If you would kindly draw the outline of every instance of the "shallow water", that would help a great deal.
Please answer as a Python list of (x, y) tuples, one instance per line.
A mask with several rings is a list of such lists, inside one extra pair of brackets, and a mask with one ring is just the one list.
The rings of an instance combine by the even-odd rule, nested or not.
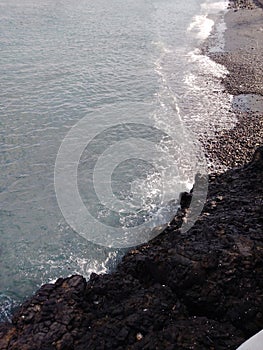
[[(198, 134), (205, 132), (212, 135), (215, 130), (232, 126), (234, 122), (229, 113), (232, 98), (222, 91), (220, 80), (226, 70), (201, 54), (198, 48), (209, 34), (215, 19), (218, 19), (218, 40), (214, 50), (223, 50), (222, 33), (224, 29), (221, 18), (226, 6), (226, 1), (199, 1), (149, 0), (73, 1), (2, 0), (0, 4), (0, 73), (1, 77), (0, 102), (1, 119), (0, 138), (1, 167), (0, 178), (0, 303), (2, 310), (0, 317), (7, 318), (12, 306), (31, 294), (43, 283), (74, 273), (80, 273), (88, 277), (91, 271), (104, 272), (113, 267), (124, 252), (123, 248), (146, 241), (159, 232), (175, 213), (179, 193), (192, 187), (194, 175), (203, 160), (197, 139)], [(78, 190), (82, 200), (94, 215), (85, 221), (77, 207), (71, 186), (74, 181), (75, 164), (79, 162)], [(116, 146), (116, 133), (107, 133), (115, 124), (121, 125), (136, 124), (139, 131), (130, 127), (121, 141), (126, 142)], [(172, 137), (173, 143), (157, 143), (154, 129)], [(79, 146), (80, 140), (84, 140), (80, 157), (74, 153)], [(151, 159), (159, 159), (155, 166), (148, 166)], [(128, 207), (128, 214), (123, 215), (124, 200)], [(97, 143), (88, 143), (98, 134)], [(100, 162), (92, 166), (95, 155)], [(144, 230), (138, 223), (147, 223)], [(54, 183), (54, 171), (59, 181)], [(122, 233), (128, 233), (124, 243)], [(66, 141), (63, 154), (62, 140)], [(114, 203), (114, 210), (107, 210)], [(112, 201), (112, 193), (118, 200)], [(130, 226), (136, 227), (131, 234)], [(118, 232), (111, 227), (120, 228)]]
[(247, 112), (262, 113), (263, 111), (263, 96), (255, 94), (241, 94), (233, 97), (232, 103), (233, 107), (234, 108), (243, 112)]

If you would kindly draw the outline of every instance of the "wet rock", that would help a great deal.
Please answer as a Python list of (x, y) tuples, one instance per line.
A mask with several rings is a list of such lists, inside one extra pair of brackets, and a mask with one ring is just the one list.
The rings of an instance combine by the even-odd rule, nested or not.
[(62, 339), (56, 342), (56, 349), (59, 350), (69, 350), (73, 349), (74, 342), (73, 341), (73, 337), (68, 333), (66, 333), (62, 338)]
[(207, 349), (235, 349), (247, 338), (262, 328), (263, 322), (263, 300), (262, 295), (263, 267), (262, 200), (263, 196), (262, 179), (262, 147), (254, 155), (252, 162), (242, 168), (229, 170), (227, 173), (210, 176), (208, 196), (203, 212), (193, 227), (187, 232), (180, 232), (180, 223), (175, 220), (166, 231), (147, 244), (140, 246), (126, 254), (114, 273), (102, 276), (93, 274), (88, 282), (81, 276), (60, 279), (54, 284), (45, 285), (14, 314), (12, 324), (0, 324), (0, 349), (97, 349), (174, 349)]
[[(150, 242), (128, 252), (112, 275), (99, 275), (92, 273), (88, 282), (81, 275), (58, 279), (56, 283), (42, 286), (36, 294), (16, 311), (10, 323), (0, 323), (0, 350), (87, 350), (159, 349), (198, 350), (235, 350), (246, 339), (263, 328), (263, 181), (263, 153), (262, 140), (263, 120), (262, 115), (239, 112), (237, 116), (237, 125), (233, 130), (217, 132), (216, 139), (210, 140), (204, 135), (203, 141), (208, 158), (219, 160), (226, 171), (222, 173), (210, 174), (208, 193), (204, 209), (193, 227), (187, 232), (179, 231), (198, 185), (189, 193), (181, 193), (181, 207), (177, 215), (164, 232)], [(248, 93), (262, 93), (262, 52), (245, 52), (241, 50), (217, 55), (214, 59), (227, 66), (230, 74), (224, 80), (226, 90), (233, 94)], [(244, 9), (255, 8), (260, 1), (236, 0), (231, 2), (231, 7), (237, 10), (236, 15)], [(195, 181), (203, 181), (200, 176)]]
[(252, 164), (251, 162), (250, 166), (258, 168), (259, 170), (263, 170), (263, 146), (259, 147), (255, 152), (252, 160)]

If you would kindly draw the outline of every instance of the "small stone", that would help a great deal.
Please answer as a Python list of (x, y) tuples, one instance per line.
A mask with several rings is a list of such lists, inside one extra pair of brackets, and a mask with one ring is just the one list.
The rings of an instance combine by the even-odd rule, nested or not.
[(136, 337), (137, 341), (141, 341), (143, 339), (143, 335), (141, 333), (137, 333)]

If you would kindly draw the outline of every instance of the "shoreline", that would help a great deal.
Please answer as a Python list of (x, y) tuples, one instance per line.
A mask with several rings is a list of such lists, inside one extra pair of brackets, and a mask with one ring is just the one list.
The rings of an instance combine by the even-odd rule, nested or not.
[[(54, 284), (45, 285), (16, 311), (11, 323), (0, 324), (0, 349), (125, 349), (174, 349), (175, 344), (177, 349), (235, 349), (250, 336), (263, 328), (263, 266), (262, 206), (263, 154), (262, 148), (255, 154), (253, 162), (245, 165), (253, 156), (255, 149), (262, 145), (263, 135), (263, 113), (236, 111), (238, 123), (233, 130), (218, 133), (215, 139), (206, 142), (213, 145), (206, 150), (211, 158), (220, 160), (229, 170), (221, 174), (211, 174), (209, 178), (209, 190), (206, 204), (198, 221), (188, 232), (182, 234), (179, 229), (184, 214), (191, 199), (190, 194), (182, 196), (182, 211), (165, 231), (150, 242), (130, 251), (111, 275), (92, 275), (87, 283), (81, 275), (60, 279)], [(236, 23), (247, 25), (262, 10), (250, 1), (231, 1), (233, 9), (226, 16), (228, 31), (226, 35), (226, 53), (208, 55), (228, 68), (229, 74), (224, 81), (225, 89), (233, 95), (248, 93), (263, 95), (263, 81), (261, 53), (263, 47), (251, 47), (247, 28), (247, 41), (237, 38), (234, 48), (229, 44), (237, 34), (235, 30)], [(247, 76), (244, 72), (244, 66), (252, 76), (245, 85)]]
[[(251, 94), (255, 95), (254, 105), (258, 108), (256, 98), (263, 96), (263, 23), (261, 24), (263, 13), (263, 2), (250, 0), (230, 0), (229, 5), (229, 10), (224, 16), (227, 29), (224, 34), (225, 40), (225, 51), (218, 53), (209, 53), (209, 46), (213, 43), (213, 39), (208, 38), (203, 47), (203, 53), (210, 57), (211, 59), (227, 68), (229, 72), (222, 82), (227, 92), (235, 98), (241, 95)], [(232, 105), (232, 109), (235, 113), (237, 121), (235, 127), (229, 130), (217, 131), (214, 138), (206, 138), (204, 142), (208, 158), (221, 164), (223, 168), (229, 169), (245, 165), (252, 155), (256, 148), (262, 145), (263, 141), (263, 97), (259, 111), (241, 110), (236, 106)]]

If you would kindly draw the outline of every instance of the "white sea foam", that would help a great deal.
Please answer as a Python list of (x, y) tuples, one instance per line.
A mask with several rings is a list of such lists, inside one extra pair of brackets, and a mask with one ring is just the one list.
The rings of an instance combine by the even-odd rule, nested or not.
[[(213, 39), (211, 51), (216, 52), (223, 51), (224, 47), (224, 32), (226, 28), (223, 16), (227, 8), (227, 1), (217, 1), (219, 2), (205, 1), (200, 8), (200, 13), (194, 16), (187, 29), (190, 37), (193, 36), (198, 40), (195, 42), (196, 48), (193, 49), (193, 41), (191, 40), (188, 47), (186, 42), (185, 53), (182, 48), (174, 47), (169, 46), (169, 51), (163, 51), (161, 57), (156, 63), (156, 71), (160, 77), (160, 90), (158, 94), (161, 110), (157, 115), (161, 115), (159, 123), (166, 121), (169, 126), (172, 113), (169, 109), (176, 111), (174, 123), (178, 123), (183, 122), (192, 133), (198, 138), (205, 134), (208, 137), (213, 138), (218, 131), (225, 130), (233, 128), (236, 123), (236, 118), (231, 110), (232, 96), (225, 91), (222, 80), (228, 73), (227, 69), (223, 66), (215, 62), (201, 52), (198, 46), (213, 33)], [(209, 164), (209, 168), (214, 168), (218, 165), (213, 164)], [(180, 57), (184, 57), (184, 61), (180, 62)], [(175, 61), (178, 65), (174, 69)]]
[(203, 15), (199, 15), (195, 16), (192, 23), (191, 22), (187, 29), (189, 32), (191, 31), (196, 33), (197, 38), (200, 39), (205, 40), (209, 35), (210, 34), (214, 24), (214, 21), (206, 16), (208, 15), (207, 14)]
[(11, 313), (12, 309), (15, 305), (15, 303), (14, 299), (5, 294), (0, 294), (0, 322), (5, 321), (11, 321)]
[(213, 19), (210, 17), (213, 15), (218, 14), (218, 12), (225, 12), (227, 9), (227, 5), (228, 1), (221, 1), (215, 2), (207, 1), (201, 4), (201, 14), (195, 15), (192, 20), (187, 29), (188, 32), (192, 32), (195, 33), (197, 38), (203, 40), (207, 39), (210, 34), (215, 23)]
[(226, 11), (228, 6), (228, 0), (221, 0), (216, 2), (206, 1), (203, 3), (201, 5), (202, 10), (204, 10), (208, 12), (210, 14), (216, 14), (220, 11)]
[[(133, 121), (135, 103), (141, 101), (146, 104), (139, 108), (143, 116), (150, 116), (151, 111), (157, 127), (169, 133), (169, 128), (178, 135), (178, 147), (174, 148), (178, 164), (185, 170), (183, 178), (169, 175), (166, 185), (176, 198), (181, 189), (189, 190), (193, 182), (193, 177), (183, 157), (187, 153), (187, 140), (189, 133), (185, 132), (185, 125), (197, 135), (207, 129), (210, 133), (218, 122), (223, 127), (228, 123), (228, 95), (223, 93), (220, 80), (225, 73), (222, 67), (214, 65), (197, 51), (193, 51), (210, 33), (218, 11), (222, 11), (222, 2), (207, 1), (200, 6), (193, 0), (186, 3), (171, 1), (146, 2), (119, 1), (120, 11), (116, 11), (106, 0), (98, 3), (87, 0), (79, 1), (78, 6), (68, 1), (62, 10), (58, 3), (48, 0), (49, 6), (35, 0), (29, 0), (24, 7), (19, 0), (3, 0), (3, 16), (5, 20), (0, 23), (3, 48), (0, 70), (5, 88), (1, 93), (3, 103), (1, 145), (4, 154), (0, 180), (2, 209), (0, 213), (3, 232), (1, 236), (1, 273), (9, 278), (0, 280), (3, 291), (9, 297), (3, 301), (3, 310), (9, 310), (13, 301), (19, 301), (33, 293), (40, 284), (54, 281), (58, 277), (80, 272), (88, 278), (91, 272), (104, 273), (113, 266), (119, 257), (116, 251), (108, 251), (82, 240), (65, 222), (58, 208), (54, 192), (53, 179), (54, 162), (59, 146), (68, 130), (80, 119), (103, 108), (112, 111), (111, 117), (114, 122), (114, 106), (118, 106), (120, 102), (129, 106), (128, 117)], [(156, 189), (151, 183), (148, 187), (143, 185), (146, 194), (156, 195)], [(153, 208), (162, 218), (167, 215), (167, 208)], [(185, 153), (179, 154), (181, 141)], [(90, 1), (92, 14), (87, 5)], [(209, 13), (216, 15), (210, 18)], [(30, 35), (33, 30), (36, 35)]]
[(201, 135), (205, 132), (207, 135), (213, 136), (215, 132), (233, 128), (236, 122), (236, 118), (231, 111), (232, 96), (225, 91), (221, 81), (228, 73), (227, 69), (223, 66), (215, 62), (205, 55), (201, 54), (200, 50), (196, 49), (188, 53), (188, 59), (193, 68), (185, 77), (185, 83), (188, 87), (187, 97), (191, 102), (192, 107), (185, 116), (186, 122), (191, 123), (191, 127), (198, 133)]

